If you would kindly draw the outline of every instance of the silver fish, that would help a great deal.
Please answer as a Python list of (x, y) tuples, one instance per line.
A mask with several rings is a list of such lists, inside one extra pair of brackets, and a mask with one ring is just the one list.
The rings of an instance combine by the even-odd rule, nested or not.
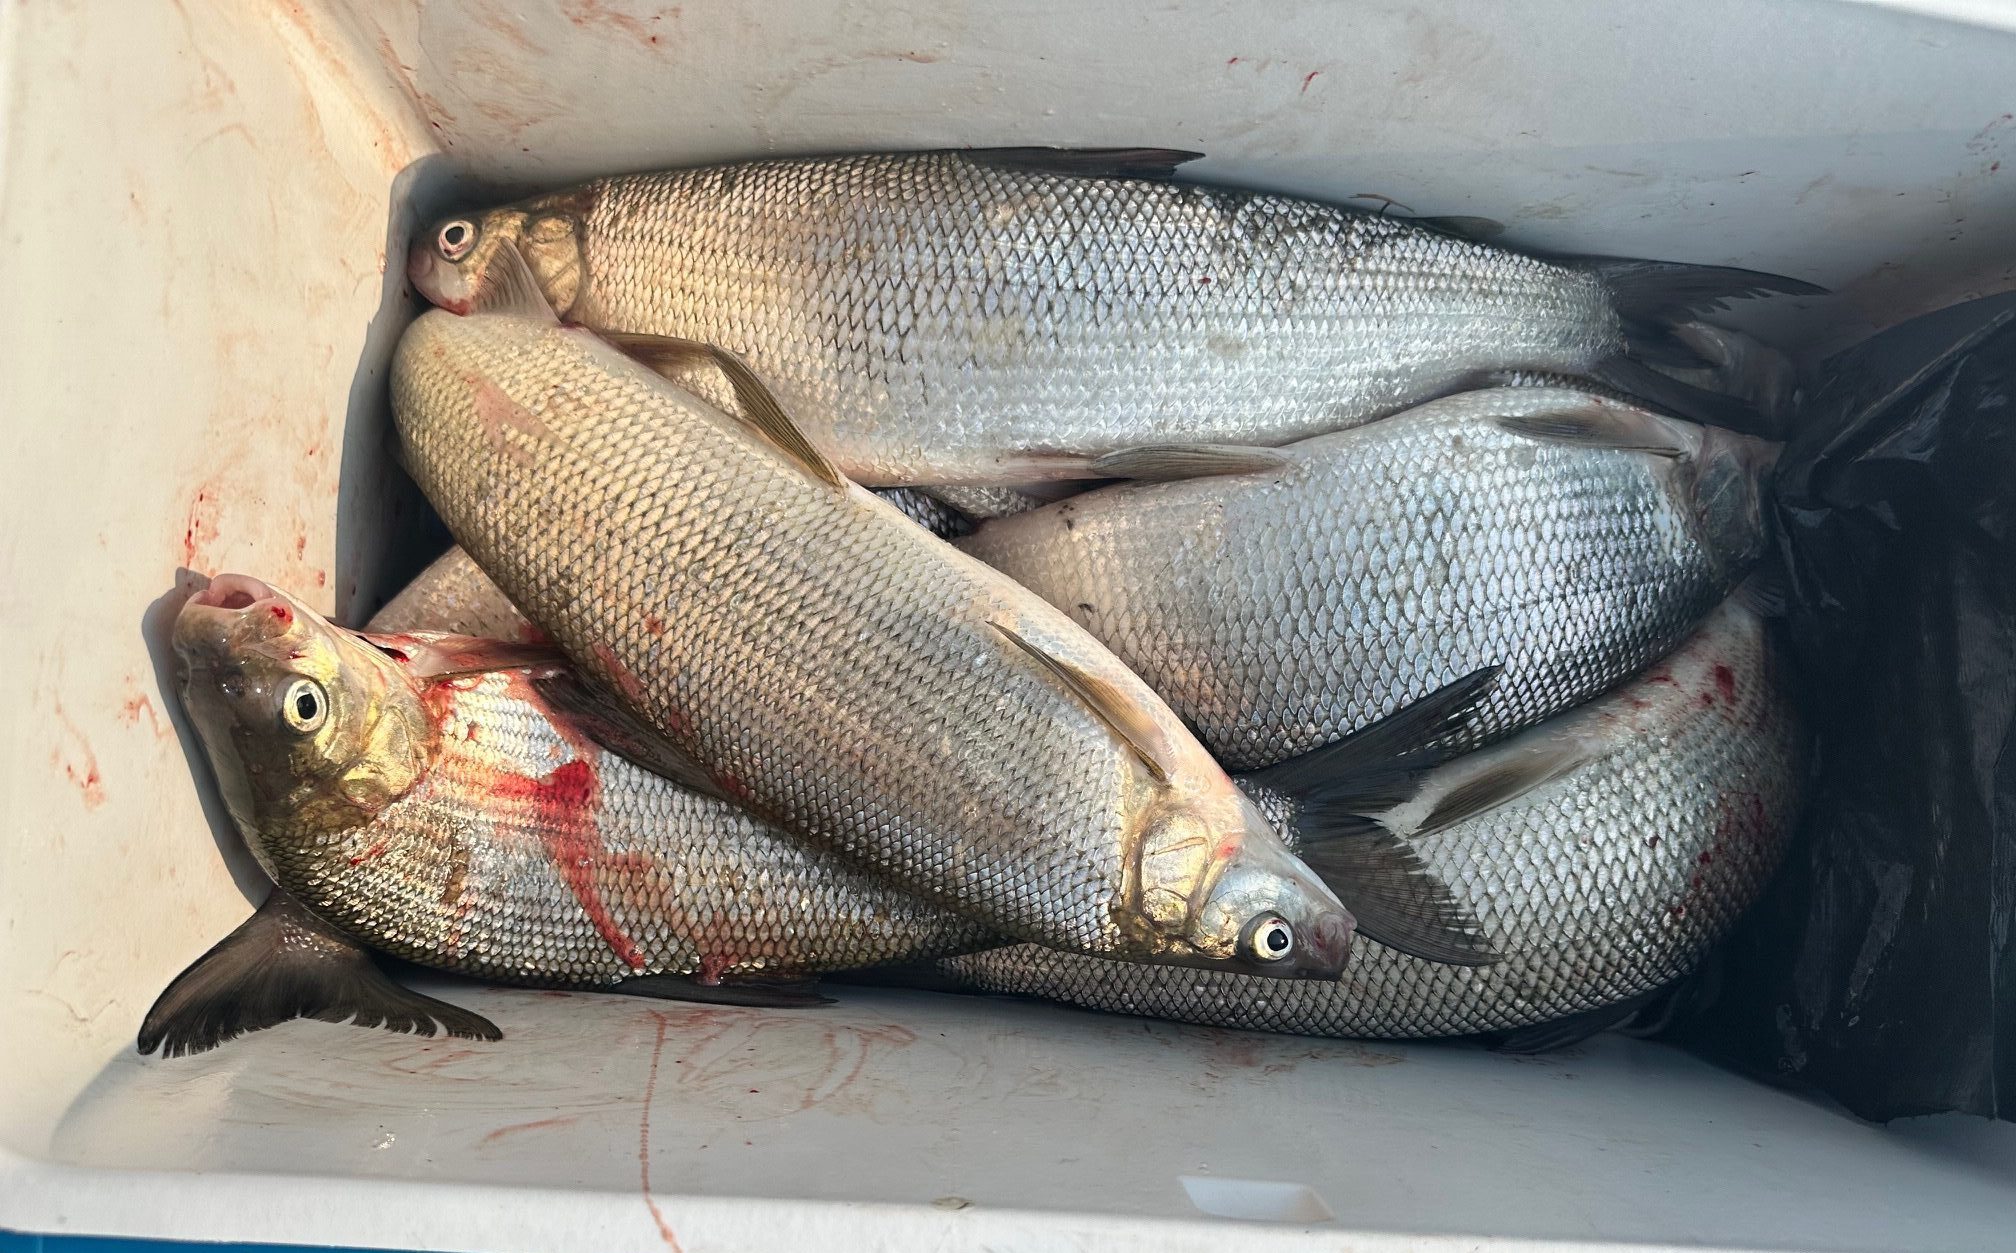
[(846, 475), (865, 484), (978, 484), (1103, 477), (1098, 456), (1148, 442), (1280, 444), (1354, 424), (1448, 392), (1494, 368), (1598, 374), (1657, 400), (1688, 390), (1638, 361), (1645, 354), (1675, 355), (1666, 327), (1737, 297), (1819, 289), (1747, 271), (1636, 261), (1550, 261), (1457, 237), (1408, 221), (1286, 196), (1166, 181), (1191, 154), (1147, 149), (1080, 152), (1026, 149), (783, 159), (603, 179), (496, 210), (443, 220), (415, 241), (407, 267), (416, 287), (442, 308), (465, 312), (492, 286), (503, 249), (523, 253), (547, 299), (570, 323), (710, 341), (743, 355)]
[(591, 335), (536, 315), (528, 279), (506, 284), (510, 312), (426, 313), (407, 330), (394, 359), (391, 396), (407, 465), (470, 555), (581, 665), (760, 816), (832, 848), (884, 879), (1020, 938), (1109, 955), (1333, 978), (1344, 963), (1352, 923), (1334, 895), (1299, 862), (1166, 705), (1090, 636), (1032, 594), (914, 527), (885, 502), (839, 478), (741, 371), (742, 419), (708, 406)]
[[(1343, 981), (1317, 985), (1257, 981), (1222, 972), (1148, 968), (1019, 946), (945, 960), (938, 969), (972, 989), (1054, 998), (1092, 1008), (1232, 1027), (1346, 1037), (1431, 1037), (1520, 1028), (1629, 1001), (1686, 973), (1752, 903), (1781, 858), (1797, 812), (1803, 742), (1761, 619), (1733, 601), (1713, 614), (1681, 649), (1626, 687), (1493, 748), (1473, 753), (1430, 773), (1413, 796), (1379, 818), (1480, 922), (1484, 937), (1502, 956), (1496, 965), (1433, 964), (1362, 938)], [(1267, 797), (1262, 782), (1253, 790), (1291, 826), (1299, 823), (1296, 804)], [(1321, 844), (1309, 841), (1301, 853), (1320, 865)]]
[[(1265, 766), (1333, 741), (1481, 666), (1502, 664), (1501, 676), (1463, 732), (1463, 744), (1482, 744), (1596, 695), (1677, 645), (1743, 576), (1763, 548), (1762, 483), (1776, 446), (1573, 390), (1500, 387), (1446, 398), (1362, 427), (1267, 451), (1267, 467), (1240, 474), (1110, 487), (986, 525), (959, 546), (1053, 602), (1103, 641), (1177, 709), (1229, 769)], [(1139, 471), (1153, 472), (1158, 450), (1141, 450)]]
[(902, 891), (748, 815), (727, 799), (681, 784), (696, 773), (624, 714), (578, 684), (557, 653), (438, 633), (359, 635), (336, 628), (295, 599), (245, 575), (221, 575), (183, 607), (174, 630), (184, 698), (236, 823), (280, 898), (165, 993), (142, 1033), (142, 1050), (193, 1051), (264, 1024), (281, 978), (297, 1003), (375, 1023), (431, 1014), (453, 1028), (463, 1020), (371, 974), (356, 941), (422, 964), (508, 982), (604, 988), (678, 999), (788, 1005), (817, 999), (780, 982), (824, 971), (941, 955), (1000, 942), (997, 933)]
[(542, 641), (544, 636), (486, 575), (465, 550), (453, 546), (418, 575), (372, 617), (367, 629), (388, 633), (431, 631), (502, 640)]

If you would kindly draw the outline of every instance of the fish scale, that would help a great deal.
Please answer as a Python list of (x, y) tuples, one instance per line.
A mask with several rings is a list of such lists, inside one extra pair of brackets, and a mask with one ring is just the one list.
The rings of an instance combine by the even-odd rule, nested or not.
[(849, 476), (866, 483), (1001, 482), (1056, 473), (1040, 453), (1094, 454), (1157, 440), (1280, 443), (1392, 411), (1496, 366), (1583, 370), (1622, 345), (1619, 322), (1598, 279), (1578, 269), (1447, 236), (1403, 221), (1288, 197), (1150, 180), (1090, 178), (989, 162), (955, 152), (768, 161), (602, 180), (561, 196), (589, 205), (579, 223), (586, 292), (568, 316), (597, 327), (705, 339), (744, 354)]
[(770, 828), (727, 802), (692, 792), (562, 731), (533, 684), (538, 671), (499, 672), (446, 680), (427, 694), (440, 742), (413, 789), (364, 822), (331, 829), (311, 823), (270, 823), (254, 837), (276, 880), (319, 915), (385, 951), (430, 966), (516, 982), (597, 985), (660, 973), (777, 977), (931, 956), (988, 943), (994, 933), (876, 880)]
[[(1225, 918), (1204, 907), (1234, 896), (1296, 919), (1340, 965), (1347, 919), (1331, 893), (1294, 859), (1166, 706), (1096, 642), (1024, 589), (929, 537), (865, 490), (823, 483), (735, 420), (640, 368), (591, 335), (520, 315), (431, 313), (409, 327), (393, 365), (393, 401), (408, 465), (470, 555), (589, 673), (625, 699), (761, 815), (945, 906), (965, 910), (1010, 935), (1077, 949), (1152, 958), (1174, 953), (1229, 959), (1248, 915)], [(1103, 715), (1002, 634), (1005, 629), (1075, 663), (1117, 695)], [(1160, 784), (1106, 719), (1117, 715), (1152, 731), (1171, 781)]]
[[(1680, 650), (1628, 686), (1500, 745), (1443, 767), (1422, 785), (1431, 797), (1489, 769), (1567, 744), (1579, 745), (1583, 763), (1563, 776), (1450, 828), (1411, 841), (1427, 869), (1442, 878), (1504, 959), (1486, 967), (1440, 966), (1365, 940), (1340, 983), (1320, 985), (1259, 981), (1226, 972), (1153, 969), (1017, 945), (942, 961), (941, 971), (978, 990), (1048, 997), (1088, 1007), (1223, 1026), (1346, 1037), (1411, 1038), (1514, 1029), (1616, 1004), (1683, 976), (1753, 902), (1782, 857), (1797, 811), (1803, 743), (1763, 621), (1732, 602), (1715, 612)], [(1295, 806), (1284, 797), (1257, 792), (1261, 809), (1290, 830)]]
[[(1767, 446), (1563, 389), (1501, 388), (1449, 397), (1363, 427), (1287, 446), (1278, 469), (1211, 478), (1109, 487), (987, 524), (957, 544), (1071, 614), (1158, 690), (1231, 770), (1263, 766), (1327, 744), (1475, 669), (1499, 664), (1500, 678), (1452, 744), (1480, 745), (1591, 697), (1675, 647), (1745, 572), (1763, 544), (1757, 497)], [(1581, 411), (1606, 420), (1654, 421), (1653, 433), (1692, 445), (1679, 457), (1546, 441), (1507, 428), (1502, 421)], [(1701, 483), (1734, 485), (1711, 500), (1695, 489)]]

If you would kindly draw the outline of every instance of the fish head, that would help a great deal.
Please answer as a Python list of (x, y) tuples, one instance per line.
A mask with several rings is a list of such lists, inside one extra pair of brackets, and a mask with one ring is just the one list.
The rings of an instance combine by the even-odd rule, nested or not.
[(520, 255), (549, 305), (562, 319), (579, 314), (587, 296), (587, 273), (583, 249), (586, 215), (593, 206), (593, 193), (585, 190), (539, 198), (520, 205), (442, 219), (416, 238), (409, 252), (407, 273), (415, 288), (433, 304), (460, 315), (475, 311), (501, 275), (507, 249)]
[(1217, 804), (1176, 806), (1152, 819), (1144, 835), (1141, 873), (1143, 911), (1163, 939), (1157, 961), (1264, 976), (1338, 978), (1347, 963), (1355, 921), (1333, 892), (1283, 844), (1257, 806), (1228, 784), (1228, 794)]
[(1691, 503), (1704, 543), (1726, 569), (1748, 568), (1763, 555), (1766, 543), (1765, 498), (1772, 470), (1782, 445), (1717, 428), (1702, 428), (1702, 447), (1692, 461)]
[(289, 838), (285, 833), (342, 829), (361, 824), (410, 789), (423, 774), (437, 740), (419, 691), (389, 654), (332, 624), (287, 594), (248, 576), (224, 574), (184, 604), (172, 631), (184, 704), (203, 744), (229, 811), (263, 866), (273, 869), (267, 839)]

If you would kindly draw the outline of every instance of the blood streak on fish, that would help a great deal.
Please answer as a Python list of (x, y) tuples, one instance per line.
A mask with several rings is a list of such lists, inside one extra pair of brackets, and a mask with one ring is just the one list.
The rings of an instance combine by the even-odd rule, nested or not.
[(595, 828), (599, 782), (589, 761), (578, 758), (562, 765), (541, 779), (517, 774), (499, 774), (495, 784), (498, 795), (539, 809), (543, 821), (536, 824), (549, 857), (601, 937), (624, 964), (639, 970), (648, 962), (616, 921), (602, 895), (597, 879), (598, 864), (603, 851)]
[(722, 975), (736, 960), (733, 956), (725, 954), (704, 954), (701, 958), (699, 971), (696, 977), (696, 982), (708, 986), (716, 986), (720, 984)]
[(1725, 701), (1733, 702), (1736, 690), (1734, 673), (1727, 664), (1717, 663), (1713, 670), (1715, 685)]
[(389, 846), (389, 837), (380, 839), (360, 853), (349, 858), (347, 863), (354, 867), (375, 859), (385, 853)]
[(270, 606), (270, 611), (275, 620), (284, 626), (292, 623), (293, 617), (292, 611), (284, 604), (277, 602)]

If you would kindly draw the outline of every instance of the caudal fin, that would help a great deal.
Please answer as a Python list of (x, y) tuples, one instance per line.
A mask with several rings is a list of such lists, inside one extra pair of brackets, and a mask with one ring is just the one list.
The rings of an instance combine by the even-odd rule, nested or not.
[(299, 1017), (432, 1036), (438, 1031), (463, 1038), (497, 1040), (503, 1033), (485, 1017), (399, 986), (378, 969), (368, 951), (318, 919), (289, 894), (277, 888), (255, 914), (177, 977), (150, 1008), (137, 1037), (138, 1052), (173, 1057), (206, 1051), (239, 1036)]
[(1630, 259), (1590, 258), (1579, 262), (1603, 283), (1620, 317), (1625, 343), (1622, 352), (1598, 364), (1592, 372), (1601, 381), (1690, 420), (1764, 436), (1780, 435), (1778, 415), (1761, 409), (1754, 395), (1731, 395), (1686, 383), (1656, 369), (1715, 370), (1719, 363), (1704, 356), (1700, 333), (1682, 330), (1704, 314), (1722, 310), (1733, 301), (1772, 295), (1823, 295), (1826, 289), (1800, 280), (1737, 268)]
[(1455, 755), (1441, 744), (1461, 728), (1498, 678), (1498, 666), (1478, 670), (1340, 741), (1240, 778), (1250, 793), (1272, 792), (1284, 798), (1298, 855), (1327, 884), (1356, 919), (1360, 933), (1385, 946), (1429, 961), (1460, 965), (1487, 965), (1499, 960), (1470, 911), (1424, 865), (1413, 849), (1374, 817), (1411, 798), (1423, 776)]

